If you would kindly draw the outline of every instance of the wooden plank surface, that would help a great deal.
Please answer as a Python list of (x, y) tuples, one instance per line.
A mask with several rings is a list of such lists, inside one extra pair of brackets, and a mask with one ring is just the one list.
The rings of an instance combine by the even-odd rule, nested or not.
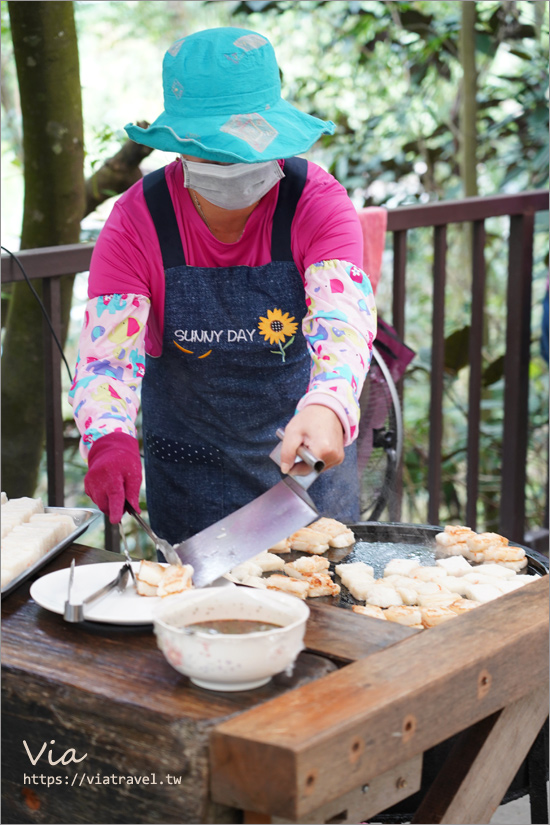
[[(62, 617), (39, 608), (28, 596), (29, 584), (23, 585), (3, 600), (2, 735), (2, 815), (5, 822), (91, 823), (95, 822), (152, 823), (240, 822), (240, 811), (210, 801), (208, 751), (210, 727), (219, 721), (275, 697), (311, 679), (321, 678), (337, 668), (329, 659), (303, 652), (291, 677), (279, 675), (270, 684), (249, 692), (223, 693), (201, 690), (169, 666), (157, 646), (152, 629), (115, 628), (104, 625), (73, 626), (64, 622)], [(68, 566), (73, 555), (79, 564), (121, 560), (117, 556), (74, 544), (36, 576)], [(55, 761), (70, 747), (84, 762), (50, 765), (47, 756), (50, 746)], [(36, 766), (32, 765), (22, 744), (24, 739), (34, 757), (47, 745)]]
[[(391, 769), (383, 774), (322, 806), (300, 820), (300, 823), (315, 825), (319, 823), (338, 823), (342, 825), (354, 825), (365, 820), (391, 805), (394, 805), (413, 794), (420, 788), (422, 769), (422, 756), (420, 755)], [(274, 817), (269, 820), (275, 825), (291, 825), (296, 821)], [(255, 819), (249, 818), (249, 822), (264, 822), (259, 813)]]
[(342, 662), (351, 662), (365, 657), (377, 651), (422, 632), (393, 623), (356, 614), (352, 610), (323, 604), (316, 604), (311, 601), (309, 603), (311, 614), (306, 628), (305, 645), (309, 651), (319, 653)]
[(350, 790), (457, 733), (525, 695), (535, 683), (545, 684), (548, 677), (548, 576), (447, 623), (404, 640), (336, 672), (313, 685), (308, 685), (219, 725), (211, 736), (212, 793), (215, 799), (229, 805), (291, 819), (300, 818), (339, 795)]
[[(20, 587), (2, 601), (3, 656), (3, 672), (40, 677), (53, 684), (72, 686), (96, 697), (97, 701), (121, 701), (138, 709), (150, 710), (153, 696), (155, 708), (161, 709), (166, 718), (198, 720), (216, 720), (241, 711), (279, 695), (309, 679), (321, 677), (336, 667), (327, 660), (301, 653), (292, 677), (278, 676), (266, 685), (253, 691), (229, 693), (206, 691), (196, 686), (170, 666), (158, 648), (151, 626), (134, 628), (89, 623), (85, 625), (69, 625), (59, 616), (41, 608), (29, 597), (30, 582)], [(68, 567), (73, 556), (77, 557), (77, 564), (111, 561), (120, 563), (120, 557), (104, 551), (73, 545), (70, 551), (65, 551), (36, 576)]]
[(492, 817), (548, 715), (548, 685), (542, 685), (502, 710), (483, 720), (461, 736), (416, 813), (413, 822), (418, 823), (453, 823), (457, 825), (472, 823), (488, 823)]

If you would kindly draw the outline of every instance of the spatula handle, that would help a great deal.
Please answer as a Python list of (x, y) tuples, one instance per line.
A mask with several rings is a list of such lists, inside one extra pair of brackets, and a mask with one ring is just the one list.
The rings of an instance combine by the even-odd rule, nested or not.
[[(315, 456), (308, 448), (302, 445), (296, 450), (297, 454), (304, 462), (318, 473), (322, 472), (325, 467), (325, 462)], [(282, 441), (284, 438), (284, 430), (281, 428), (277, 428), (276, 433), (277, 437)]]

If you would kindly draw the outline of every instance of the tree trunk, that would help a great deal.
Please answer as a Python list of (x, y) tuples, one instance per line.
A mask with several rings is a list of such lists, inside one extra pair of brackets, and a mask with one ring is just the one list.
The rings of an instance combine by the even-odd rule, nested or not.
[[(83, 168), (83, 129), (77, 39), (72, 2), (40, 1), (30, 3), (8, 2), (22, 110), (25, 195), (21, 247), (28, 248), (78, 243), (85, 202)], [(42, 314), (26, 283), (14, 284), (7, 318), (2, 361), (3, 487), (11, 497), (34, 494), (44, 439), (44, 389), (42, 350)], [(73, 277), (66, 277), (62, 285), (62, 316), (64, 341), (69, 319)], [(41, 284), (34, 283), (39, 293)]]
[(459, 48), (463, 74), (462, 93), (460, 119), (460, 165), (465, 197), (478, 195), (477, 178), (477, 81), (475, 37), (476, 7), (476, 2), (462, 2), (461, 7), (461, 24)]
[[(146, 146), (138, 144), (131, 140), (127, 140), (116, 154), (107, 160), (90, 178), (86, 180), (85, 191), (86, 198), (84, 215), (87, 215), (95, 210), (101, 203), (114, 194), (120, 194), (141, 178), (142, 174), (139, 168), (140, 162), (154, 150)], [(144, 121), (137, 123), (143, 128), (147, 128), (149, 124)]]

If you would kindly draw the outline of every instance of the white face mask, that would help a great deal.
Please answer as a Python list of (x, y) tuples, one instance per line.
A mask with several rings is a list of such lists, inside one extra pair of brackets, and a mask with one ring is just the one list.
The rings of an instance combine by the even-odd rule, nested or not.
[(209, 163), (192, 162), (182, 157), (185, 187), (193, 189), (210, 203), (229, 210), (241, 209), (250, 206), (258, 201), (284, 177), (284, 173), (276, 160), (259, 163), (239, 163), (224, 165)]

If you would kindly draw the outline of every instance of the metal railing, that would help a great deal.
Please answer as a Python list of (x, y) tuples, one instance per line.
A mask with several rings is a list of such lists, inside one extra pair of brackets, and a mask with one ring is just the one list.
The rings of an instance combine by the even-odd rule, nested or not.
[[(428, 488), (428, 523), (438, 524), (442, 470), (445, 293), (446, 275), (447, 231), (448, 224), (471, 223), (473, 227), (471, 330), (469, 345), (470, 368), (468, 412), (466, 524), (476, 529), (476, 505), (479, 489), (479, 438), (481, 414), (483, 317), (485, 309), (485, 220), (497, 216), (510, 216), (507, 297), (507, 324), (505, 363), (504, 426), (501, 483), (500, 532), (516, 542), (524, 539), (531, 313), (534, 219), (535, 212), (548, 210), (549, 194), (546, 190), (519, 194), (472, 198), (388, 210), (388, 232), (393, 233), (393, 277), (392, 322), (399, 336), (406, 341), (405, 317), (408, 232), (419, 227), (433, 227), (433, 295)], [(42, 279), (44, 302), (58, 335), (60, 330), (60, 277), (88, 270), (94, 244), (78, 244), (22, 251), (18, 253), (30, 279)], [(49, 332), (44, 335), (44, 366), (47, 385), (51, 390), (47, 397), (45, 415), (49, 505), (62, 506), (64, 502), (63, 441), (61, 402), (61, 356)], [(2, 254), (2, 284), (19, 281), (23, 278), (14, 260)]]

